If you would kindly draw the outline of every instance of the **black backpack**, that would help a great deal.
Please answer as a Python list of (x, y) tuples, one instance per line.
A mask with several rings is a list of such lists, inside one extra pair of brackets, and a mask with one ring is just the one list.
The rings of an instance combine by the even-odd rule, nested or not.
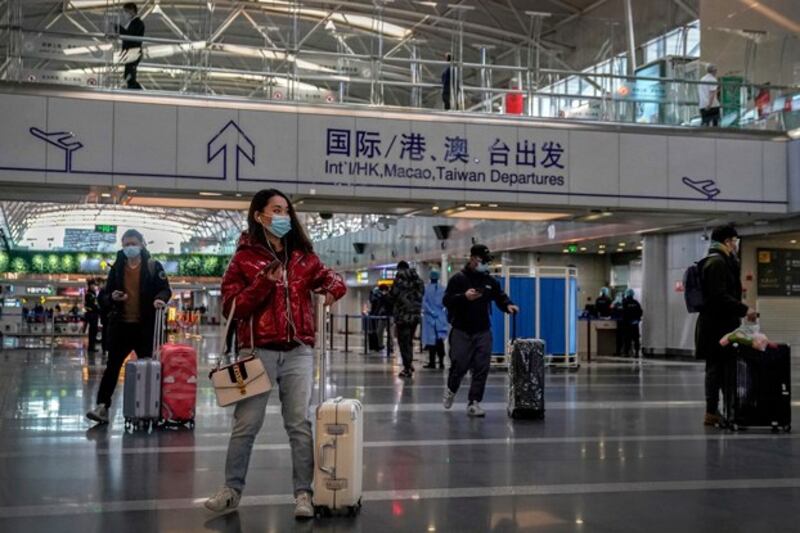
[(688, 313), (696, 313), (701, 312), (704, 305), (704, 299), (702, 281), (702, 267), (704, 263), (708, 258), (708, 256), (689, 266), (686, 270), (683, 277), (684, 295), (684, 299)]

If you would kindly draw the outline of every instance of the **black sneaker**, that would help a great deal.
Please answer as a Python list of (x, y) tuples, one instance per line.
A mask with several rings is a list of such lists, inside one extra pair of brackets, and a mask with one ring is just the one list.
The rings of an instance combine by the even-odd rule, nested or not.
[(399, 373), (398, 376), (398, 377), (403, 378), (410, 378), (412, 377), (412, 373), (408, 370), (405, 370), (405, 369)]

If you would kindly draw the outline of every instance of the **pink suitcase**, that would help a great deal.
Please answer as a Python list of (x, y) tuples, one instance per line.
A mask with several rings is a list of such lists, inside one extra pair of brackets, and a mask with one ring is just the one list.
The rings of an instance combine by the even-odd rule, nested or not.
[(161, 416), (162, 422), (170, 424), (189, 424), (191, 428), (194, 424), (197, 389), (197, 354), (194, 348), (188, 345), (171, 343), (162, 345), (160, 355), (162, 368), (161, 397)]

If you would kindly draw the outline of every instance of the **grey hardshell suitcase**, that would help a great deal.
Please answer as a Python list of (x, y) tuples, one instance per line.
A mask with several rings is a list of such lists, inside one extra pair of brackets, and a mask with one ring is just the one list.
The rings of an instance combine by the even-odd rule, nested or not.
[(123, 414), (126, 429), (134, 430), (141, 428), (150, 429), (157, 423), (161, 415), (161, 364), (159, 356), (160, 348), (164, 341), (164, 309), (157, 309), (155, 319), (153, 349), (152, 358), (145, 358), (128, 361), (125, 367)]

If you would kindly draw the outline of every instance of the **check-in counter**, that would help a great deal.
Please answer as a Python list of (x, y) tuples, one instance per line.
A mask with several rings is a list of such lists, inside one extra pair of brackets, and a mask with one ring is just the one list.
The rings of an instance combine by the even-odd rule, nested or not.
[(595, 319), (581, 318), (579, 321), (578, 331), (579, 353), (582, 360), (589, 361), (595, 356), (613, 356), (616, 351), (618, 321), (610, 319)]

